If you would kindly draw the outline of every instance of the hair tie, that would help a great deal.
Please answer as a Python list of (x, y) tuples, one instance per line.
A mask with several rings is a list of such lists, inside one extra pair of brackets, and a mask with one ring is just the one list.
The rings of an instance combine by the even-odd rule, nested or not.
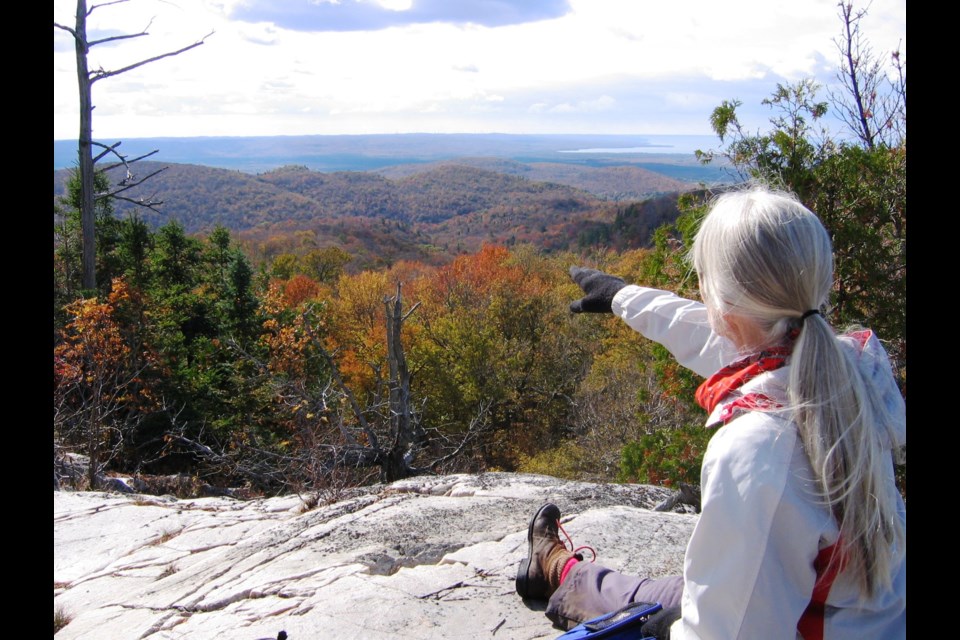
[(802, 314), (801, 318), (801, 322), (805, 321), (808, 317), (815, 314), (822, 315), (819, 309), (814, 308), (807, 311)]

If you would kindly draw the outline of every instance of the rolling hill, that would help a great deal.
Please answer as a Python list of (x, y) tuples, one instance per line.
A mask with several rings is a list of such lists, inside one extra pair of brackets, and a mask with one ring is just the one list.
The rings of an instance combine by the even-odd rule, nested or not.
[[(591, 237), (611, 241), (611, 225), (622, 218), (628, 203), (648, 196), (690, 189), (690, 185), (637, 167), (587, 167), (549, 163), (526, 163), (494, 158), (473, 158), (457, 161), (404, 165), (373, 172), (344, 171), (325, 173), (298, 166), (286, 166), (258, 174), (195, 165), (143, 162), (135, 165), (142, 175), (167, 167), (147, 183), (124, 195), (163, 201), (158, 212), (117, 202), (116, 213), (122, 216), (134, 211), (153, 227), (177, 219), (189, 233), (202, 233), (222, 224), (244, 241), (255, 258), (267, 259), (279, 252), (297, 250), (296, 233), (309, 232), (317, 246), (339, 245), (356, 257), (356, 265), (370, 266), (407, 258), (439, 263), (458, 253), (474, 251), (485, 242), (505, 244), (530, 243), (549, 249), (569, 248), (584, 240), (583, 229), (591, 229)], [(63, 195), (68, 171), (54, 172), (54, 195)], [(650, 237), (637, 237), (617, 244), (644, 246)]]

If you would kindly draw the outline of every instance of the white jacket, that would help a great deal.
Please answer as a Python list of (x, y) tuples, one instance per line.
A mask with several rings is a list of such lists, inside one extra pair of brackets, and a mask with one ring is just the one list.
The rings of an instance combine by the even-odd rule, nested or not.
[[(672, 639), (731, 640), (795, 640), (797, 623), (809, 603), (816, 578), (814, 562), (819, 550), (837, 542), (838, 525), (818, 498), (812, 470), (789, 415), (749, 410), (716, 431), (705, 452), (701, 474), (702, 511), (685, 553), (682, 616), (672, 627)], [(641, 334), (664, 345), (681, 364), (706, 378), (739, 357), (733, 345), (710, 330), (705, 306), (663, 291), (631, 285), (621, 290), (613, 299), (613, 312)], [(829, 593), (824, 620), (824, 639), (894, 639), (906, 637), (906, 563), (904, 550), (893, 577), (893, 590), (860, 605), (855, 586), (838, 578)], [(888, 411), (885, 427), (890, 448), (905, 444), (905, 407), (880, 342), (870, 334), (864, 345), (851, 338), (844, 341), (860, 351), (861, 368), (880, 392)], [(741, 388), (740, 393), (759, 392), (786, 405), (787, 366), (756, 377)], [(887, 489), (895, 494), (905, 524), (905, 507), (895, 487), (892, 463)], [(714, 425), (724, 402), (707, 422)]]

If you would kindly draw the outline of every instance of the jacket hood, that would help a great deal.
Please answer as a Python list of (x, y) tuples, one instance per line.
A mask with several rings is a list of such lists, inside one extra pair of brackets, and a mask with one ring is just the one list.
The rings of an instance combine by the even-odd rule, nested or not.
[(877, 394), (878, 403), (883, 409), (883, 415), (877, 416), (878, 426), (884, 435), (884, 445), (892, 450), (906, 444), (906, 413), (905, 402), (894, 377), (888, 355), (872, 330), (863, 330), (840, 336), (839, 340), (846, 346), (855, 350), (855, 356), (858, 367), (861, 372), (868, 387)]

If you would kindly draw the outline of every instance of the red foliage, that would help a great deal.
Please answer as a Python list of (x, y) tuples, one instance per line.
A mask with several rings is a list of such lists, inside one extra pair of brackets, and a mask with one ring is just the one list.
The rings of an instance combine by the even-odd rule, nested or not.
[(316, 298), (320, 294), (321, 290), (319, 283), (305, 275), (297, 274), (288, 280), (283, 286), (283, 302), (288, 308), (293, 308), (308, 300)]

